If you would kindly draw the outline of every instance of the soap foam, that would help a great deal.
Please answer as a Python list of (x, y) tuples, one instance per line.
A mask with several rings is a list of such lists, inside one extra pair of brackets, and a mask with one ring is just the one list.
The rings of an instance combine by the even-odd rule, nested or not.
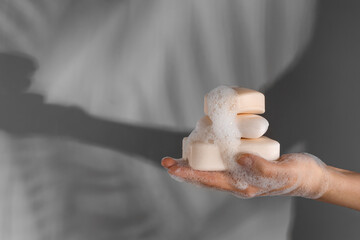
[[(258, 189), (253, 195), (247, 195), (241, 192), (233, 192), (234, 195), (241, 198), (249, 198), (262, 195), (270, 196), (281, 195), (298, 196), (306, 198), (315, 199), (319, 198), (327, 191), (329, 184), (329, 174), (326, 168), (326, 164), (315, 156), (308, 153), (294, 153), (292, 154), (287, 154), (282, 156), (279, 161), (272, 163), (279, 164), (286, 164), (289, 166), (293, 166), (287, 171), (280, 171), (273, 174), (273, 176), (265, 177), (258, 173), (254, 172), (251, 168), (251, 159), (249, 158), (250, 163), (245, 166), (240, 166), (230, 171), (231, 176), (235, 181), (234, 185), (237, 189), (242, 190), (246, 189), (246, 184), (254, 186)], [(291, 168), (296, 170), (292, 172)]]
[(284, 163), (288, 162), (299, 163), (298, 165), (297, 174), (293, 173), (291, 177), (294, 178), (295, 175), (296, 180), (291, 187), (280, 193), (286, 195), (299, 196), (312, 199), (316, 199), (320, 197), (327, 191), (329, 184), (329, 174), (326, 168), (326, 164), (317, 157), (311, 154), (307, 153), (297, 153), (295, 154), (287, 154), (282, 156), (281, 161)]
[(264, 194), (273, 195), (268, 192), (276, 192), (286, 186), (289, 179), (287, 173), (285, 173), (281, 176), (278, 174), (272, 177), (265, 177), (251, 170), (251, 164), (247, 166), (237, 166), (230, 171), (231, 176), (235, 181), (234, 185), (237, 189), (241, 190), (245, 190), (249, 185), (256, 187), (257, 191), (251, 195), (247, 195), (241, 192), (232, 193), (236, 196), (242, 198), (249, 198), (257, 196)]
[(213, 143), (218, 146), (225, 165), (229, 169), (233, 168), (235, 157), (238, 154), (237, 149), (241, 141), (241, 137), (242, 135), (240, 130), (236, 123), (237, 112), (235, 110), (237, 93), (233, 88), (225, 86), (220, 86), (207, 93), (208, 116), (198, 121), (194, 130), (192, 131), (184, 145), (185, 151), (185, 157), (189, 156), (189, 146), (193, 143), (199, 141), (207, 143)]

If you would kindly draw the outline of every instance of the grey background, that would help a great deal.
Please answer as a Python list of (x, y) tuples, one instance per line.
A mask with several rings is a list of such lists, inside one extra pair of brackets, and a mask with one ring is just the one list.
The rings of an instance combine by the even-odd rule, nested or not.
[[(360, 84), (360, 2), (355, 0), (349, 1), (324, 0), (319, 2), (313, 37), (305, 51), (288, 71), (282, 75), (276, 83), (265, 92), (267, 99), (267, 112), (265, 116), (271, 124), (271, 136), (283, 144), (283, 148), (287, 148), (300, 140), (306, 143), (306, 149), (330, 165), (360, 172), (360, 164), (358, 157), (360, 126), (359, 94)], [(0, 53), (0, 76), (7, 76), (0, 79), (0, 129), (20, 136), (37, 134), (47, 136), (70, 137), (80, 141), (130, 153), (136, 153), (153, 160), (153, 164), (159, 166), (159, 159), (164, 155), (180, 156), (181, 139), (189, 133), (170, 132), (166, 130), (136, 127), (95, 118), (77, 108), (72, 108), (55, 105), (45, 104), (41, 95), (24, 93), (30, 83), (31, 76), (37, 68), (35, 60), (30, 56), (14, 53)], [(297, 198), (295, 202), (295, 220), (290, 234), (293, 239), (359, 239), (360, 213), (349, 209), (309, 200)], [(143, 142), (150, 137), (139, 137), (145, 135), (152, 136), (153, 142)], [(122, 135), (133, 136), (124, 141)], [(142, 145), (141, 149), (135, 148), (138, 143)]]
[[(279, 140), (283, 145), (290, 144), (299, 139), (305, 140), (307, 150), (325, 161), (327, 164), (359, 172), (360, 168), (359, 154), (360, 112), (358, 105), (360, 101), (360, 64), (360, 1), (327, 1), (319, 1), (318, 12), (312, 39), (308, 47), (297, 63), (288, 70), (270, 90), (266, 92), (267, 102), (267, 112), (266, 116), (269, 120), (274, 138)], [(295, 220), (292, 235), (293, 239), (357, 239), (359, 235), (360, 217), (359, 212), (340, 207), (304, 199), (297, 198), (295, 202)]]

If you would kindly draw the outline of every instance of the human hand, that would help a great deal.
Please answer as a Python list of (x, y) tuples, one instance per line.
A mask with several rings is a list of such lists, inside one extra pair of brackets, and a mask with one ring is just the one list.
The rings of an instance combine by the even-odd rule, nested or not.
[(293, 196), (298, 196), (315, 199), (319, 198), (327, 191), (329, 183), (329, 175), (325, 164), (319, 159), (311, 154), (304, 153), (284, 154), (277, 161), (268, 161), (258, 156), (250, 154), (243, 154), (237, 158), (236, 163), (234, 168), (228, 171), (202, 171), (194, 170), (188, 166), (187, 162), (181, 159), (177, 160), (168, 157), (162, 159), (162, 166), (168, 169), (168, 173), (176, 179), (203, 186), (229, 192), (242, 198), (250, 198), (258, 196), (284, 195)]

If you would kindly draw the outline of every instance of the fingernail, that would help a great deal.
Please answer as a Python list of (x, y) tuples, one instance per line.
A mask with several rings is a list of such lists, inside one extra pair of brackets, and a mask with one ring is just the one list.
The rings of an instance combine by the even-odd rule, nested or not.
[(161, 165), (166, 168), (170, 168), (170, 167), (175, 165), (176, 163), (176, 162), (173, 158), (169, 157), (164, 157), (161, 161)]

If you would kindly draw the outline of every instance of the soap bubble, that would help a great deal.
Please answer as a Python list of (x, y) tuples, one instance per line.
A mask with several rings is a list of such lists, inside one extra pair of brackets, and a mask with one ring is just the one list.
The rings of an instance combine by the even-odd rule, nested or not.
[[(232, 168), (229, 170), (231, 177), (235, 182), (233, 186), (239, 190), (238, 192), (233, 192), (234, 195), (241, 198), (246, 198), (258, 196), (265, 196), (284, 195), (299, 196), (307, 198), (316, 199), (322, 196), (327, 191), (329, 183), (329, 174), (324, 163), (319, 158), (307, 153), (284, 154), (278, 162), (273, 162), (273, 164), (287, 165), (286, 170), (282, 171), (279, 168), (266, 177), (263, 173), (256, 172), (251, 165), (251, 163)], [(256, 187), (257, 191), (253, 192), (251, 196), (244, 194), (243, 190), (249, 187), (249, 186)]]
[(189, 151), (189, 147), (192, 143), (197, 142), (213, 143), (218, 146), (225, 165), (230, 168), (231, 161), (234, 161), (234, 157), (239, 153), (237, 151), (240, 141), (242, 135), (240, 130), (236, 123), (237, 112), (235, 110), (237, 92), (233, 88), (226, 86), (219, 86), (208, 93), (207, 96), (208, 115), (198, 121), (195, 128), (184, 143), (184, 157), (187, 158)]

